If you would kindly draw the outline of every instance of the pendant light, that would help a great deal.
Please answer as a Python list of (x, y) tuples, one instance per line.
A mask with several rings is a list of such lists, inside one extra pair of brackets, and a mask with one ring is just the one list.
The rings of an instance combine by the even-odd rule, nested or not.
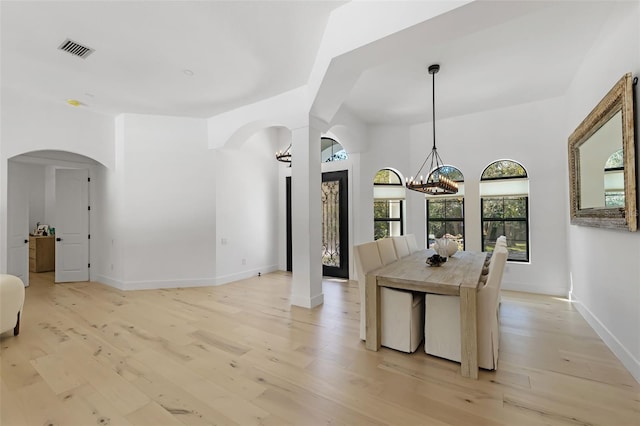
[(276, 159), (281, 162), (288, 163), (290, 164), (292, 161), (291, 148), (292, 144), (288, 144), (290, 145), (283, 151), (277, 151), (275, 155)]
[[(444, 165), (437, 151), (436, 143), (435, 124), (435, 75), (441, 69), (437, 63), (428, 67), (428, 71), (432, 76), (433, 87), (432, 94), (432, 114), (433, 136), (433, 143), (431, 151), (422, 164), (416, 175), (406, 179), (406, 188), (412, 190), (430, 195), (439, 195), (454, 194), (458, 192), (458, 184), (454, 181), (446, 176), (441, 169)], [(430, 160), (430, 164), (426, 178), (421, 175), (422, 170)]]

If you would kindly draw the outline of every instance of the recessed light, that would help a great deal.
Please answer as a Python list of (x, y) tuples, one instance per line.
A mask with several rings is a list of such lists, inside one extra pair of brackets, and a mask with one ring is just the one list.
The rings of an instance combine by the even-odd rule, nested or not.
[(72, 106), (77, 107), (82, 105), (81, 102), (75, 99), (69, 99), (68, 98), (67, 103)]
[(194, 74), (195, 73), (191, 70), (189, 69), (185, 69), (184, 68), (183, 73), (188, 76), (193, 76)]

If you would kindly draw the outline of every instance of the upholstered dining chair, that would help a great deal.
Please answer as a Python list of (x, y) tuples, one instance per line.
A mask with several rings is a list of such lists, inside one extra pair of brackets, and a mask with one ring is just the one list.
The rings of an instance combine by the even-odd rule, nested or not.
[(411, 253), (408, 246), (407, 241), (405, 236), (394, 236), (392, 238), (394, 245), (395, 251), (398, 258), (402, 258), (410, 255)]
[[(508, 254), (505, 247), (496, 247), (492, 256), (486, 283), (478, 288), (477, 301), (478, 366), (482, 369), (495, 370), (497, 366), (499, 343), (499, 326), (498, 307), (501, 282)], [(456, 296), (425, 294), (425, 352), (429, 354), (455, 361), (460, 362), (461, 358), (460, 323), (460, 298)]]
[(387, 265), (398, 260), (398, 256), (397, 256), (393, 240), (392, 238), (383, 238), (376, 241), (379, 251), (381, 260), (383, 265)]
[[(410, 353), (415, 351), (422, 340), (424, 332), (424, 299), (421, 294), (383, 287), (380, 292), (381, 302), (381, 345), (393, 349)], [(360, 296), (360, 340), (366, 340), (366, 299), (365, 290), (367, 273), (383, 266), (376, 241), (355, 246), (355, 256)]]
[(504, 247), (507, 247), (507, 240), (506, 236), (502, 235), (501, 236), (497, 238), (496, 242), (496, 246), (501, 245)]
[(418, 247), (416, 239), (414, 234), (406, 234), (405, 237), (410, 253), (414, 253), (420, 250)]
[(20, 329), (20, 318), (22, 313), (25, 297), (25, 288), (22, 280), (18, 277), (12, 275), (0, 274), (0, 333), (13, 329), (14, 336), (18, 336)]

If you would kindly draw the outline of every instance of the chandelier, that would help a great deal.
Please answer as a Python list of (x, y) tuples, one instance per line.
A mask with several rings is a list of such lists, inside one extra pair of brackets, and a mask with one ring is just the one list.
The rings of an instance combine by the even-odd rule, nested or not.
[(281, 162), (288, 163), (290, 164), (292, 161), (291, 148), (291, 144), (289, 144), (289, 146), (283, 151), (277, 151), (275, 155), (276, 159)]
[[(444, 164), (441, 159), (437, 151), (436, 145), (435, 128), (435, 74), (441, 69), (437, 63), (428, 67), (428, 71), (432, 76), (433, 85), (432, 96), (433, 145), (431, 151), (422, 164), (415, 177), (407, 178), (405, 185), (407, 189), (416, 191), (430, 195), (437, 195), (454, 194), (458, 192), (458, 183), (446, 176), (443, 169)], [(430, 159), (429, 172), (425, 178), (420, 173)]]

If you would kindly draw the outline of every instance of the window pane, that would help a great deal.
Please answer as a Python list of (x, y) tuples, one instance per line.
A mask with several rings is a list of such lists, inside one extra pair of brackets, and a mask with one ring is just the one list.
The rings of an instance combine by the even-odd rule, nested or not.
[(402, 225), (401, 221), (398, 220), (394, 221), (374, 221), (374, 240), (382, 238), (394, 236), (398, 236), (402, 235)]
[(504, 221), (484, 221), (483, 224), (483, 231), (485, 247), (489, 246), (487, 245), (493, 246), (498, 237), (504, 234)]
[(321, 162), (329, 162), (336, 161), (345, 160), (349, 157), (346, 152), (339, 142), (327, 137), (321, 137)]
[(452, 199), (445, 201), (445, 212), (446, 218), (463, 218), (463, 204), (461, 199)]
[(516, 241), (509, 244), (508, 251), (509, 251), (508, 260), (523, 261), (528, 261), (527, 248), (527, 241)]
[(374, 218), (385, 218), (389, 217), (389, 203), (385, 200), (383, 201), (374, 201)]
[(522, 197), (512, 198), (504, 197), (504, 218), (526, 218), (527, 214), (526, 209), (526, 198)]
[(378, 172), (374, 178), (374, 184), (394, 184), (401, 185), (402, 183), (399, 176), (393, 171), (388, 169), (383, 169)]
[(444, 200), (427, 200), (428, 212), (429, 219), (445, 218), (445, 211), (445, 205)]
[(516, 222), (505, 222), (504, 225), (505, 235), (507, 238), (507, 242), (512, 241), (517, 241), (522, 240), (526, 241), (527, 237), (527, 230), (526, 223), (521, 221)]
[(624, 164), (623, 149), (620, 149), (612, 154), (607, 160), (605, 164), (605, 170), (607, 169), (620, 168), (624, 167)]
[(509, 160), (499, 160), (489, 165), (484, 171), (481, 176), (481, 180), (488, 179), (504, 178), (523, 177), (527, 177), (526, 170), (519, 164), (513, 161)]
[(428, 228), (428, 234), (430, 242), (436, 238), (441, 238), (446, 232), (446, 228), (445, 223), (447, 222), (441, 221), (429, 221)]
[(442, 166), (436, 170), (431, 174), (429, 176), (429, 181), (434, 181), (434, 175), (440, 174), (448, 178), (457, 182), (463, 182), (464, 178), (461, 171), (455, 167), (451, 166)]
[(483, 198), (482, 207), (482, 214), (483, 218), (495, 218), (499, 219), (503, 218), (504, 210), (503, 202), (503, 198)]
[(401, 219), (401, 200), (378, 200), (374, 202), (374, 219), (394, 218)]
[(376, 240), (390, 236), (389, 223), (390, 222), (385, 222), (378, 221), (374, 222), (374, 240)]
[(605, 194), (605, 207), (609, 208), (616, 207), (623, 207), (624, 209), (625, 203), (625, 196), (624, 192), (618, 192), (607, 191)]

